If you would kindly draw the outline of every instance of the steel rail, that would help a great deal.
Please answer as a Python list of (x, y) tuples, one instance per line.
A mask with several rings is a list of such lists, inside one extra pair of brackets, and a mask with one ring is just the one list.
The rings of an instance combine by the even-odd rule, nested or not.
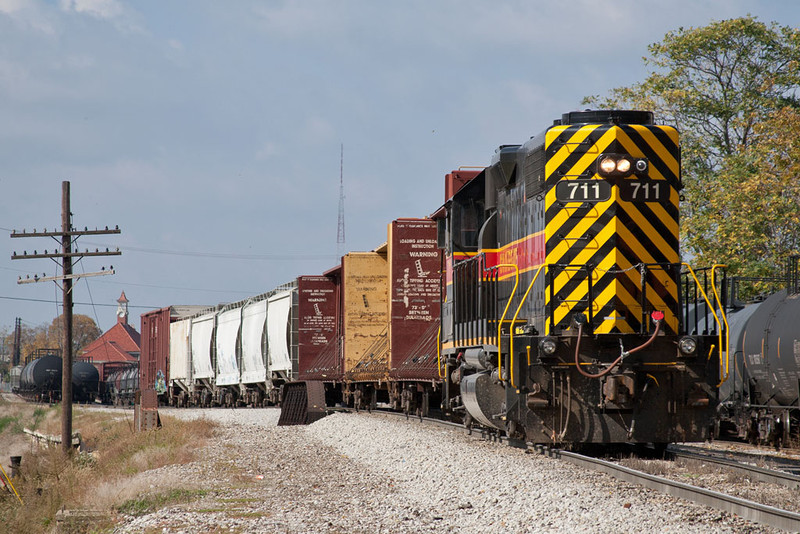
[[(791, 474), (796, 476), (800, 476), (800, 458), (776, 454), (766, 454), (760, 451), (756, 452), (752, 452), (743, 450), (724, 450), (707, 448), (700, 446), (684, 444), (669, 444), (666, 451), (679, 450), (707, 455), (719, 459), (728, 460), (742, 463), (746, 465), (761, 465), (768, 469)], [(790, 447), (784, 449), (788, 452), (797, 451)]]
[(793, 532), (800, 532), (800, 514), (710, 490), (667, 479), (632, 469), (607, 461), (561, 450), (551, 450), (551, 456), (564, 460), (579, 466), (608, 474), (620, 480), (640, 485), (666, 494), (737, 515), (748, 520)]
[(714, 452), (705, 453), (705, 451), (699, 450), (694, 450), (680, 446), (668, 445), (667, 452), (676, 457), (691, 459), (716, 464), (749, 477), (753, 480), (760, 482), (781, 485), (793, 489), (800, 489), (800, 476), (776, 469), (764, 468), (743, 463), (737, 460), (720, 457)]

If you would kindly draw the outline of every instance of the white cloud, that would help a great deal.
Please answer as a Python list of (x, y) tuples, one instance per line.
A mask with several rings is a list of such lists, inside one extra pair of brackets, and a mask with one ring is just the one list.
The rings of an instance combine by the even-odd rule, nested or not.
[(60, 0), (60, 4), (62, 11), (69, 13), (73, 13), (90, 16), (98, 20), (110, 22), (118, 30), (124, 33), (147, 33), (138, 21), (141, 19), (140, 15), (130, 8), (118, 0)]
[(74, 11), (78, 13), (84, 13), (102, 19), (113, 19), (121, 16), (124, 12), (122, 5), (116, 0), (61, 0), (61, 6), (64, 11)]
[(39, 2), (30, 0), (0, 0), (0, 14), (4, 14), (8, 16), (18, 24), (24, 27), (28, 27), (45, 34), (52, 35), (56, 33), (54, 23), (48, 12), (47, 6), (41, 6)]
[(26, 3), (24, 0), (0, 0), (0, 11), (7, 14), (11, 14), (16, 13), (20, 11), (25, 7)]

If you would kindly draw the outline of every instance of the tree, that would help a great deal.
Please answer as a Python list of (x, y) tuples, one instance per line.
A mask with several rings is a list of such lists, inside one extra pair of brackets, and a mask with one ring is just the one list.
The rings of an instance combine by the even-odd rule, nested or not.
[(680, 29), (667, 33), (663, 41), (648, 46), (651, 57), (643, 59), (653, 70), (642, 83), (612, 90), (609, 98), (587, 97), (583, 102), (604, 107), (638, 107), (654, 110), (660, 121), (676, 126), (681, 133), (684, 193), (688, 202), (682, 206), (683, 244), (698, 258), (715, 262), (727, 261), (735, 274), (777, 275), (784, 260), (781, 255), (797, 251), (797, 243), (788, 236), (785, 222), (792, 220), (798, 210), (797, 197), (785, 186), (798, 178), (797, 169), (788, 164), (782, 151), (794, 150), (780, 128), (793, 125), (800, 107), (800, 31), (772, 23), (768, 25), (751, 16), (715, 22), (701, 28)]
[[(84, 347), (99, 337), (102, 333), (100, 329), (92, 319), (85, 315), (73, 314), (73, 355), (78, 355), (80, 349)], [(51, 347), (61, 347), (63, 336), (63, 314), (54, 319), (48, 328), (44, 332), (42, 337), (36, 337), (42, 346)]]
[[(23, 360), (32, 354), (36, 349), (61, 349), (63, 341), (63, 315), (54, 319), (50, 325), (44, 324), (32, 327), (23, 324), (21, 334), (21, 353)], [(73, 354), (77, 355), (79, 350), (98, 338), (102, 332), (93, 319), (85, 315), (73, 314)], [(5, 337), (6, 344), (10, 346), (13, 342), (13, 331)]]
[(751, 276), (767, 276), (779, 274), (790, 256), (800, 252), (800, 156), (800, 110), (788, 107), (774, 113), (770, 119), (756, 124), (753, 129), (754, 141), (741, 151), (725, 159), (716, 181), (706, 193), (708, 205), (699, 222), (704, 224), (698, 233), (698, 244), (702, 251), (701, 258), (710, 261), (715, 258), (727, 264), (739, 274)]
[[(21, 326), (20, 349), (21, 360), (20, 363), (24, 365), (26, 357), (37, 348), (44, 348), (36, 345), (36, 339), (47, 329), (47, 325), (29, 326), (23, 323)], [(6, 347), (12, 347), (14, 342), (14, 330), (5, 330), (4, 341)]]

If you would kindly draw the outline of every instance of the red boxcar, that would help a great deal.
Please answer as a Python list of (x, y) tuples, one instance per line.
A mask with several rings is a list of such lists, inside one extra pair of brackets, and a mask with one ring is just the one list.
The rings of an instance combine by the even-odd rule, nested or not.
[(141, 389), (155, 389), (160, 397), (166, 392), (169, 381), (169, 371), (170, 323), (193, 314), (209, 306), (170, 306), (141, 314), (141, 347), (139, 371), (139, 383)]

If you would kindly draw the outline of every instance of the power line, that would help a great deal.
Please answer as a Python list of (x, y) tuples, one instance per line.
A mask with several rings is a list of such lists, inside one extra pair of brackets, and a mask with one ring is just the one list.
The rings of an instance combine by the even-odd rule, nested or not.
[[(154, 254), (196, 257), (228, 259), (247, 260), (278, 261), (317, 260), (326, 260), (337, 259), (336, 255), (330, 254), (320, 254), (316, 255), (310, 254), (242, 254), (211, 252), (182, 251), (140, 247), (122, 245), (126, 251), (133, 251)], [(83, 244), (99, 247), (112, 247), (109, 244), (86, 241), (82, 241)], [(14, 230), (0, 226), (0, 230), (10, 232), (14, 232)]]
[(167, 286), (147, 284), (124, 282), (119, 282), (107, 280), (95, 280), (94, 283), (99, 283), (126, 286), (145, 287), (161, 289), (167, 289), (185, 291), (210, 292), (217, 293), (223, 293), (227, 294), (231, 293), (250, 294), (257, 294), (264, 291), (250, 290), (246, 291), (240, 290), (225, 290), (219, 289), (197, 288), (171, 286)]
[[(181, 251), (136, 247), (123, 245), (124, 251), (132, 251), (156, 254), (182, 256), (214, 258), (274, 261), (320, 260), (326, 260), (335, 259), (335, 255), (279, 254), (281, 255), (267, 254), (242, 254), (220, 253)], [(85, 242), (85, 244), (101, 247), (107, 247), (107, 244), (99, 243)]]
[[(60, 300), (37, 299), (31, 298), (0, 296), (0, 299), (19, 301), (35, 302), (51, 304), (54, 303), (60, 303)], [(90, 303), (82, 302), (73, 302), (74, 305), (89, 306), (117, 307), (117, 304)], [(163, 307), (164, 306), (136, 306), (130, 305), (129, 308), (156, 309)]]

